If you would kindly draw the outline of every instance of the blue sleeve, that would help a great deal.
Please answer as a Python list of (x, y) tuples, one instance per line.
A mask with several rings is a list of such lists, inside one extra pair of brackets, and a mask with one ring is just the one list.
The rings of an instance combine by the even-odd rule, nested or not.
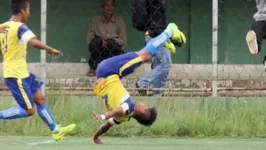
[(20, 40), (24, 33), (25, 33), (30, 30), (29, 29), (25, 24), (23, 24), (19, 27), (18, 32), (18, 37)]

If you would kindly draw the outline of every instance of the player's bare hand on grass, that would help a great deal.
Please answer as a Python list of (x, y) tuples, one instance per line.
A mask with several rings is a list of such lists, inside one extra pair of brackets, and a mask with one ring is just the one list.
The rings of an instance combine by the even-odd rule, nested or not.
[(8, 28), (10, 27), (6, 25), (3, 26), (0, 26), (0, 33), (5, 32), (7, 29)]
[(57, 57), (60, 57), (64, 54), (58, 50), (54, 49), (53, 48), (51, 52), (50, 50), (50, 54), (51, 54)]
[(104, 122), (104, 120), (101, 115), (97, 114), (98, 113), (93, 112), (93, 115), (95, 119), (102, 123)]
[(93, 137), (93, 140), (95, 144), (103, 144), (100, 138), (98, 137)]

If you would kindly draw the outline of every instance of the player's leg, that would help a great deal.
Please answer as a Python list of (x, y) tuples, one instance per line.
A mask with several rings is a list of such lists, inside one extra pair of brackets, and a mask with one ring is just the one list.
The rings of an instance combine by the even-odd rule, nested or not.
[(184, 34), (179, 30), (176, 24), (172, 23), (170, 23), (167, 27), (164, 32), (163, 32), (159, 35), (156, 37), (150, 40), (142, 50), (137, 53), (141, 59), (145, 62), (145, 61), (149, 61), (156, 52), (157, 50), (163, 46), (165, 42), (171, 38), (175, 40), (177, 40), (181, 43), (184, 44), (186, 43), (186, 39)]
[(252, 26), (250, 32), (249, 30), (246, 36), (246, 41), (251, 54), (258, 54), (256, 53), (260, 52), (262, 41), (265, 34), (266, 34), (263, 29), (265, 25), (265, 21), (258, 21), (254, 22)]
[(36, 109), (38, 114), (40, 117), (46, 124), (53, 133), (58, 131), (55, 130), (57, 130), (56, 128), (56, 126), (57, 128), (56, 123), (52, 114), (50, 110), (46, 104), (45, 102), (45, 98), (39, 89), (37, 92), (35, 92), (34, 96), (34, 100), (36, 105)]
[[(117, 64), (124, 64), (112, 72), (116, 72), (122, 77), (126, 76), (130, 74), (144, 62), (149, 61), (152, 57), (158, 50), (159, 48), (163, 48), (164, 43), (170, 38), (176, 39), (180, 41), (185, 45), (186, 41), (184, 34), (180, 31), (179, 31), (177, 27), (174, 23), (170, 23), (172, 24), (169, 24), (165, 31), (158, 36), (150, 40), (147, 44), (141, 51), (137, 52), (130, 52), (122, 55), (116, 56), (110, 59), (108, 59), (102, 62), (99, 66), (103, 66), (96, 70), (96, 74), (98, 78), (98, 76), (104, 77), (107, 77), (106, 74), (110, 68), (116, 66), (118, 60), (120, 62)], [(109, 67), (104, 67), (107, 66)], [(105, 68), (107, 69), (102, 69)]]
[[(145, 77), (136, 82), (136, 88), (148, 88), (148, 87), (156, 78), (157, 72), (153, 69), (155, 68), (160, 64), (158, 56), (158, 54), (160, 51), (159, 49), (156, 54), (152, 57), (151, 63), (151, 67), (152, 71)], [(141, 89), (138, 90), (138, 91), (141, 97), (142, 96), (146, 96), (147, 94), (147, 90)], [(145, 41), (147, 42), (152, 39), (151, 38), (150, 36), (146, 31), (145, 36)]]
[[(170, 23), (164, 32), (162, 33), (158, 36), (150, 40), (144, 48), (138, 52), (131, 52), (127, 53), (107, 59), (103, 61), (99, 64), (99, 66), (96, 71), (96, 74), (97, 78), (105, 78), (109, 76), (111, 74), (117, 73), (118, 75), (122, 77), (126, 76), (130, 74), (144, 62), (149, 61), (159, 48), (162, 48), (165, 42), (170, 38), (181, 41), (179, 42), (185, 45), (186, 41), (185, 35), (178, 29), (178, 28), (174, 23)], [(115, 67), (118, 63), (119, 67)], [(121, 66), (119, 65), (124, 64)]]
[(7, 120), (11, 119), (24, 118), (28, 116), (32, 116), (34, 113), (34, 106), (33, 97), (30, 91), (30, 87), (29, 86), (25, 81), (24, 79), (11, 78), (7, 78), (6, 77), (5, 82), (7, 86), (11, 92), (13, 96), (19, 105), (8, 109), (6, 110), (0, 111), (0, 119), (4, 119)]
[(59, 127), (56, 123), (52, 114), (50, 110), (46, 104), (46, 102), (45, 98), (41, 92), (40, 89), (43, 83), (35, 77), (36, 76), (32, 74), (30, 75), (31, 85), (31, 91), (34, 95), (34, 103), (35, 101), (37, 111), (40, 117), (45, 123), (49, 128), (52, 133), (53, 138), (57, 141), (62, 139), (64, 136), (66, 134), (70, 132), (74, 129), (76, 125), (74, 124), (72, 124), (66, 127)]
[(45, 123), (49, 128), (52, 133), (52, 137), (57, 141), (62, 139), (65, 135), (69, 133), (74, 129), (76, 125), (75, 124), (71, 124), (71, 125), (65, 127), (61, 127), (57, 125), (51, 112), (47, 105), (46, 106), (45, 98), (39, 89), (34, 95), (34, 99), (36, 104), (36, 108), (38, 113), (40, 117)]

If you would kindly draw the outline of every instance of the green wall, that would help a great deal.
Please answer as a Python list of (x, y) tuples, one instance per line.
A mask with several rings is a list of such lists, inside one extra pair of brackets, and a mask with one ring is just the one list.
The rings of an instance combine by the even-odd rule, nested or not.
[[(88, 54), (86, 36), (88, 25), (92, 18), (99, 13), (99, 9), (100, 1), (98, 0), (48, 0), (47, 40), (48, 44), (63, 51), (64, 57), (53, 61), (49, 56), (48, 62), (79, 62), (81, 58), (88, 58)], [(184, 47), (177, 50), (177, 52), (173, 57), (173, 63), (195, 63), (200, 64), (211, 63), (212, 31), (212, 0), (172, 0), (167, 4), (168, 12), (168, 21), (174, 22), (178, 24), (180, 29), (186, 34), (189, 43)], [(259, 56), (251, 56), (248, 51), (245, 41), (245, 35), (253, 21), (253, 16), (255, 5), (255, 1), (245, 0), (220, 0), (219, 7), (219, 63), (224, 64), (249, 64), (260, 63), (263, 56), (262, 52)], [(144, 43), (144, 38), (142, 34), (134, 30), (130, 21), (130, 14), (131, 12), (129, 0), (117, 0), (116, 12), (125, 20), (127, 25), (128, 43), (126, 51), (130, 51), (137, 50), (143, 47)], [(31, 17), (27, 25), (40, 37), (40, 0), (33, 0), (31, 7)], [(10, 18), (9, 1), (0, 1), (0, 21), (2, 22)], [(28, 61), (37, 63), (40, 59), (40, 54), (37, 50), (29, 49)]]

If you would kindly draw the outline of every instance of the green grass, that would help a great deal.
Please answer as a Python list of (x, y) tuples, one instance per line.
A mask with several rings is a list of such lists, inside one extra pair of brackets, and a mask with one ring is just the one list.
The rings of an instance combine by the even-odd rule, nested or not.
[[(265, 137), (266, 133), (266, 102), (265, 98), (219, 98), (215, 99), (207, 98), (158, 98), (160, 99), (150, 98), (135, 97), (132, 99), (139, 101), (143, 101), (158, 108), (158, 118), (155, 124), (151, 128), (141, 127), (133, 118), (131, 121), (115, 127), (108, 132), (106, 136), (128, 137), (135, 136), (158, 137), (178, 137), (182, 136), (197, 137)], [(104, 111), (99, 100), (95, 97), (59, 96), (52, 96), (48, 96), (49, 105), (59, 124), (66, 125), (72, 123), (76, 123), (77, 127), (73, 135), (90, 137), (100, 124), (92, 118), (92, 112), (95, 111), (99, 113)], [(30, 118), (8, 121), (0, 120), (0, 135), (41, 136), (45, 136), (49, 135), (49, 131), (36, 114), (34, 117)], [(0, 98), (1, 104), (0, 109), (5, 109), (15, 104), (14, 100), (11, 98), (4, 97)]]
[(38, 143), (47, 141), (51, 140), (49, 138), (41, 137), (0, 137), (0, 145), (1, 149), (6, 150), (75, 150), (136, 150), (196, 150), (250, 150), (265, 150), (266, 145), (266, 141), (261, 139), (189, 139), (159, 138), (154, 139), (152, 138), (103, 138), (104, 145), (97, 145), (93, 144), (91, 138), (68, 138), (62, 141), (57, 143), (41, 144), (35, 145)]

